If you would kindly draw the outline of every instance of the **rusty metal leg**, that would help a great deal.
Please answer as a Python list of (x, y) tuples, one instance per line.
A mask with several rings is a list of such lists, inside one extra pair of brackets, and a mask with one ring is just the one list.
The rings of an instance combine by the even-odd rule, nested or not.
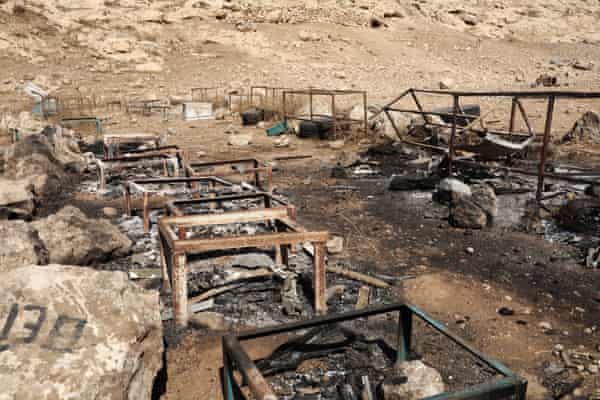
[(398, 349), (397, 350), (397, 361), (407, 361), (409, 357), (411, 345), (412, 323), (412, 312), (409, 308), (405, 306), (400, 310), (399, 315)]
[(448, 176), (452, 176), (454, 153), (454, 144), (457, 128), (457, 115), (459, 112), (459, 97), (455, 95), (453, 97), (453, 117), (451, 133), (448, 155)]
[(149, 193), (144, 191), (143, 196), (143, 220), (144, 232), (147, 233), (150, 231), (150, 227), (149, 206)]
[(509, 129), (509, 133), (514, 133), (516, 115), (517, 103), (517, 98), (513, 96), (512, 100), (510, 116)]
[(131, 196), (131, 190), (127, 182), (124, 186), (125, 190), (125, 208), (127, 215), (131, 217), (132, 215)]
[(288, 254), (289, 245), (282, 245), (278, 248), (280, 248), (281, 264), (287, 266), (285, 267), (289, 267), (289, 252)]
[(172, 259), (172, 287), (173, 307), (173, 311), (176, 327), (187, 327), (188, 321), (188, 294), (187, 285), (186, 262), (186, 258), (185, 254), (173, 254)]
[(163, 290), (170, 290), (171, 288), (169, 273), (169, 269), (167, 266), (167, 260), (169, 259), (170, 255), (167, 254), (167, 247), (161, 233), (159, 232), (160, 261), (161, 265), (161, 270), (162, 286)]
[(221, 346), (223, 347), (223, 380), (224, 400), (235, 400), (233, 388), (234, 378), (233, 370), (233, 366), (231, 361), (225, 349), (225, 346)]
[(365, 91), (363, 94), (363, 105), (364, 123), (364, 127), (365, 135), (367, 135), (368, 131), (368, 122), (367, 103), (367, 94)]
[(540, 158), (540, 163), (538, 169), (538, 184), (536, 196), (536, 200), (540, 202), (542, 198), (544, 187), (544, 181), (545, 167), (548, 147), (550, 139), (552, 126), (552, 122), (555, 102), (555, 96), (550, 96), (548, 100), (547, 110), (546, 117), (543, 141)]
[(326, 277), (325, 254), (325, 243), (322, 242), (318, 243), (313, 243), (314, 249), (314, 261), (313, 284), (315, 303), (315, 310), (317, 314), (324, 314), (327, 312), (326, 297), (325, 290), (326, 292)]

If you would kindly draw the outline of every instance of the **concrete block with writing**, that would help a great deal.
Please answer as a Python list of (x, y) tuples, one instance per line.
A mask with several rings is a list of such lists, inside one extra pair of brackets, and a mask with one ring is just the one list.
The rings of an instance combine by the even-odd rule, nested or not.
[(126, 274), (122, 272), (97, 271), (89, 268), (55, 265), (43, 266), (25, 266), (3, 273), (0, 282), (0, 376), (0, 399), (124, 399), (135, 400), (150, 399), (154, 380), (162, 365), (163, 339), (158, 294), (144, 289), (130, 282)]

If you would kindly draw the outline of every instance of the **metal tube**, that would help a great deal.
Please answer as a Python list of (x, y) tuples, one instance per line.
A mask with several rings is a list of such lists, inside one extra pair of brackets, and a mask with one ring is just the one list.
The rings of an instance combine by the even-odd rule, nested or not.
[(453, 118), (451, 135), (449, 144), (448, 161), (448, 176), (452, 176), (453, 163), (454, 155), (454, 142), (456, 134), (457, 126), (457, 114), (459, 111), (459, 96), (453, 96)]
[(367, 105), (367, 94), (365, 91), (363, 94), (363, 103), (364, 121), (364, 125), (365, 135), (367, 134), (368, 130), (368, 124)]
[(513, 134), (515, 123), (516, 112), (517, 104), (517, 98), (513, 97), (511, 105), (510, 119), (509, 126), (509, 133)]
[(399, 314), (399, 327), (398, 338), (397, 361), (407, 361), (409, 358), (411, 346), (412, 324), (412, 311), (407, 307), (401, 307)]
[(548, 102), (546, 117), (544, 133), (542, 149), (541, 150), (540, 161), (538, 169), (538, 186), (536, 196), (536, 200), (539, 202), (542, 198), (544, 186), (544, 177), (548, 146), (550, 139), (552, 126), (552, 122), (555, 102), (555, 96), (550, 96)]
[(230, 359), (237, 366), (248, 386), (255, 400), (277, 400), (277, 396), (273, 392), (269, 385), (252, 360), (248, 356), (235, 336), (227, 336), (223, 338), (223, 347), (228, 359)]
[(173, 311), (175, 322), (177, 327), (187, 327), (188, 323), (188, 292), (187, 283), (186, 262), (186, 258), (185, 254), (176, 254), (178, 253), (172, 255), (172, 281)]
[(520, 111), (523, 119), (529, 132), (530, 136), (535, 136), (535, 133), (532, 127), (528, 118), (525, 110), (524, 107), (519, 99), (517, 97), (516, 101)]
[(313, 282), (314, 293), (315, 309), (316, 313), (322, 315), (327, 312), (326, 297), (326, 277), (325, 254), (325, 243), (321, 242), (313, 243), (314, 251), (314, 259)]
[[(422, 114), (423, 112), (423, 108), (414, 90), (411, 90), (410, 93), (418, 109)], [(423, 115), (425, 120), (428, 124), (431, 121), (428, 115), (424, 114)], [(455, 111), (454, 113), (456, 114), (456, 110), (453, 111)]]

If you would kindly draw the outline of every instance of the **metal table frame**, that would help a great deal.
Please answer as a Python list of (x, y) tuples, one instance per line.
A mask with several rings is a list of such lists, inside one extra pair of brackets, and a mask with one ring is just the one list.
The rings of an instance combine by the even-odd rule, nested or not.
[[(195, 254), (219, 250), (270, 247), (275, 246), (279, 248), (278, 254), (281, 259), (276, 261), (288, 266), (288, 256), (289, 246), (310, 242), (314, 245), (314, 265), (313, 282), (316, 312), (322, 314), (326, 312), (326, 289), (325, 244), (329, 238), (328, 231), (308, 231), (296, 223), (288, 207), (274, 207), (274, 208), (200, 215), (167, 217), (160, 218), (158, 223), (163, 287), (171, 287), (173, 299), (173, 310), (176, 326), (185, 327), (188, 323), (188, 300), (186, 254)], [(267, 221), (274, 232), (249, 235), (236, 235), (214, 238), (186, 238), (187, 229), (198, 226), (222, 225), (236, 223), (249, 223)]]
[(448, 392), (426, 398), (426, 400), (441, 400), (458, 399), (481, 400), (505, 399), (514, 396), (514, 400), (526, 400), (527, 381), (521, 378), (501, 363), (483, 354), (421, 310), (410, 304), (398, 303), (387, 305), (373, 306), (362, 310), (319, 317), (306, 321), (279, 325), (223, 337), (222, 341), (223, 357), (223, 396), (225, 400), (239, 400), (243, 399), (236, 394), (240, 392), (241, 386), (234, 377), (234, 372), (239, 371), (244, 382), (248, 387), (255, 400), (276, 400), (277, 397), (262, 374), (241, 345), (243, 341), (302, 330), (361, 318), (393, 312), (399, 312), (397, 360), (408, 360), (411, 350), (411, 341), (414, 316), (420, 319), (429, 327), (440, 333), (468, 353), (503, 377), (498, 380), (475, 385), (456, 392)]

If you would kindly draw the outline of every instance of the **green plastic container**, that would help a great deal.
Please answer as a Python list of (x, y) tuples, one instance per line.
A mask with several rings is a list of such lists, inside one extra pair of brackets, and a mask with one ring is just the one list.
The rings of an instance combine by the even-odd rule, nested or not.
[(286, 122), (284, 121), (280, 121), (271, 127), (266, 129), (267, 135), (268, 136), (278, 136), (286, 132), (288, 128)]

